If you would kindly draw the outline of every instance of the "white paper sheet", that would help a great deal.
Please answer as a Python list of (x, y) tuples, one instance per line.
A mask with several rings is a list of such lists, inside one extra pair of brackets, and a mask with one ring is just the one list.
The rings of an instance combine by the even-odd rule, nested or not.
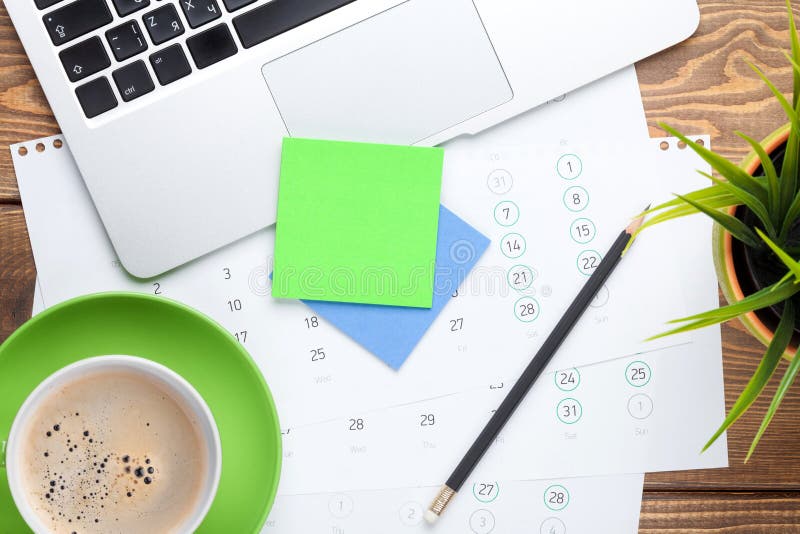
[[(657, 140), (630, 152), (596, 144), (587, 149), (570, 145), (497, 148), (486, 151), (451, 149), (447, 154), (444, 202), (493, 239), (492, 247), (400, 371), (393, 372), (327, 325), (309, 328), (307, 308), (302, 303), (273, 301), (267, 293), (269, 267), (264, 261), (271, 233), (270, 229), (152, 282), (130, 280), (117, 265), (66, 148), (17, 159), (19, 181), (45, 301), (49, 303), (97, 290), (127, 289), (154, 291), (183, 301), (213, 316), (234, 333), (248, 331), (246, 343), (272, 387), (285, 429), (284, 493), (433, 485), (446, 478), (454, 460), (474, 436), (587, 277), (581, 271), (584, 250), (604, 251), (631, 214), (670, 187), (697, 183), (693, 170), (700, 160), (685, 150), (660, 151)], [(641, 345), (640, 340), (663, 329), (665, 321), (716, 303), (713, 272), (708, 251), (709, 222), (699, 218), (652, 230), (636, 243), (554, 360), (547, 377), (535, 385), (518, 414), (506, 430), (475, 473), (476, 480), (544, 478), (723, 466), (727, 463), (724, 439), (702, 456), (697, 453), (724, 413), (718, 330), (667, 338), (656, 344)], [(565, 180), (556, 170), (559, 155), (567, 153), (584, 167), (578, 177)], [(509, 274), (522, 263), (537, 277), (528, 288), (509, 288)], [(589, 199), (586, 208), (574, 213), (562, 201), (565, 192), (579, 185)], [(578, 218), (592, 221), (595, 236), (590, 243), (576, 243), (570, 235)], [(496, 204), (513, 201), (519, 221), (508, 228), (497, 223)], [(505, 258), (508, 231), (529, 242), (521, 258)], [(498, 194), (490, 188), (493, 168), (509, 169), (511, 188)], [(576, 389), (555, 387), (559, 369), (573, 369), (580, 382)], [(707, 260), (688, 263), (675, 253), (680, 247), (693, 246)], [(303, 356), (307, 347), (323, 347), (329, 358), (317, 363)], [(628, 383), (636, 364), (642, 368), (647, 383)], [(534, 302), (536, 319), (529, 322), (519, 311)], [(240, 298), (243, 310), (236, 314), (226, 302)], [(669, 171), (640, 178), (641, 168)], [(222, 276), (225, 268), (233, 274), (229, 281)], [(530, 456), (531, 448), (547, 453)], [(625, 167), (611, 165), (624, 159)]]

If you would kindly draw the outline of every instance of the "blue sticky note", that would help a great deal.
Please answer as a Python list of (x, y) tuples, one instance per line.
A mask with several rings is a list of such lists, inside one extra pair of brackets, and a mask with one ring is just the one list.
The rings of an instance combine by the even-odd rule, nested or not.
[(490, 240), (444, 207), (440, 205), (435, 266), (433, 300), (431, 309), (364, 304), (303, 300), (314, 311), (393, 368), (398, 369), (407, 358), (490, 244)]

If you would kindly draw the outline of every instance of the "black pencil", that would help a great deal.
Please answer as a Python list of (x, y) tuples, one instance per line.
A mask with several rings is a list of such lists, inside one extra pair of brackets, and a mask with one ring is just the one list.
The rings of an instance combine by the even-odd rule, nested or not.
[(602, 286), (618, 264), (636, 231), (642, 224), (644, 215), (631, 222), (620, 234), (594, 272), (575, 298), (524, 371), (448, 479), (425, 513), (425, 519), (431, 523), (435, 522), (464, 483), (526, 395), (538, 377), (542, 372)]

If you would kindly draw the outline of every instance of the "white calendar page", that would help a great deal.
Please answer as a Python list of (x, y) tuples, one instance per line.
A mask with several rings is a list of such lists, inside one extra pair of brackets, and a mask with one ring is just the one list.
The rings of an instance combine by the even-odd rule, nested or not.
[[(599, 145), (580, 147), (554, 145), (521, 152), (482, 153), (447, 151), (443, 194), (444, 204), (493, 240), (489, 248), (400, 370), (393, 370), (298, 301), (278, 300), (270, 296), (271, 255), (274, 231), (269, 228), (156, 279), (143, 282), (129, 277), (118, 263), (67, 148), (15, 157), (28, 225), (45, 299), (50, 305), (80, 294), (119, 289), (147, 292), (179, 300), (215, 318), (244, 344), (264, 373), (274, 395), (284, 426), (301, 426), (347, 417), (358, 411), (385, 408), (464, 391), (516, 376), (564, 311), (630, 216), (663, 193), (656, 176), (635, 180), (633, 173), (622, 173), (616, 162), (624, 156)], [(643, 339), (662, 330), (667, 320), (687, 314), (675, 257), (666, 242), (669, 232), (654, 231), (636, 246), (556, 356), (549, 370), (574, 367), (685, 343), (687, 334), (644, 344)], [(631, 170), (651, 166), (643, 151), (627, 154)], [(559, 176), (559, 160), (562, 174), (570, 163), (583, 168), (575, 179)], [(495, 188), (503, 180), (509, 191)], [(296, 398), (313, 399), (317, 402), (295, 402)]]
[[(672, 184), (677, 192), (698, 186), (692, 170), (700, 165), (688, 151), (659, 151), (655, 145), (615, 155), (594, 145), (594, 132), (602, 125), (627, 142), (646, 132), (633, 69), (617, 74), (472, 139), (458, 139), (448, 145), (448, 153), (458, 153), (467, 168), (459, 172), (472, 186), (452, 190), (449, 159), (443, 201), (494, 241), (482, 261), (488, 273), (511, 269), (499, 245), (507, 231), (496, 219), (514, 211), (494, 210), (501, 201), (510, 200), (520, 209), (516, 233), (526, 241), (526, 263), (538, 278), (527, 288), (502, 287), (503, 295), (464, 291), (450, 303), (432, 331), (458, 353), (455, 364), (435, 369), (436, 381), (407, 382), (399, 396), (389, 388), (364, 389), (386, 375), (396, 380), (414, 378), (412, 367), (430, 334), (397, 375), (323, 323), (312, 330), (309, 311), (300, 303), (275, 303), (278, 321), (291, 320), (292, 327), (284, 330), (298, 346), (323, 339), (344, 347), (334, 372), (308, 367), (300, 347), (288, 357), (272, 358), (252, 344), (247, 347), (259, 362), (276, 397), (284, 426), (285, 465), (282, 493), (402, 486), (411, 477), (415, 486), (428, 476), (433, 484), (440, 483), (537, 345), (557, 307), (570, 299), (568, 284), (582, 284), (576, 244), (557, 249), (558, 254), (543, 257), (530, 244), (556, 231), (551, 219), (534, 224), (543, 209), (568, 225), (572, 222), (562, 195), (572, 183), (583, 187), (590, 200), (582, 212), (594, 223), (596, 246), (620, 229), (624, 218), (641, 207), (635, 193)], [(523, 420), (524, 439), (514, 438), (514, 423), (501, 436), (509, 445), (504, 464), (514, 468), (507, 478), (542, 478), (550, 468), (555, 474), (612, 473), (725, 465), (724, 445), (701, 457), (696, 451), (708, 435), (708, 420), (721, 421), (721, 374), (718, 331), (670, 339), (641, 357), (655, 377), (645, 386), (654, 408), (643, 425), (631, 413), (651, 405), (623, 386), (619, 368), (597, 375), (586, 367), (610, 354), (616, 364), (635, 361), (610, 332), (611, 311), (622, 295), (610, 284), (590, 314), (592, 335), (572, 349), (567, 343), (550, 369), (515, 420)], [(68, 156), (49, 147), (39, 155), (28, 142), (32, 159), (14, 156), (47, 305), (87, 292), (116, 289), (152, 291), (183, 300), (222, 321), (245, 345), (276, 326), (253, 311), (252, 303), (267, 302), (269, 233), (254, 236), (161, 279), (141, 284), (125, 276), (119, 267)], [(649, 279), (641, 294), (663, 306), (658, 292), (650, 293), (665, 260), (689, 281), (676, 285), (670, 303), (683, 310), (668, 318), (716, 305), (716, 291), (711, 261), (698, 263), (688, 277), (686, 264), (661, 253), (652, 267), (633, 274), (635, 280)], [(708, 257), (708, 229), (701, 219), (639, 242), (615, 275), (653, 253), (650, 243), (661, 242), (665, 251), (684, 250), (689, 257)], [(581, 176), (563, 179), (552, 163), (568, 152), (581, 160)], [(541, 312), (531, 324), (512, 316), (518, 298), (535, 298)], [(547, 429), (548, 466), (521, 445), (538, 437), (538, 424)], [(471, 484), (504, 480), (504, 466), (495, 469), (491, 453)], [(511, 176), (511, 188), (499, 194), (489, 186), (496, 159)], [(507, 332), (527, 347), (512, 365), (503, 350)], [(672, 376), (684, 372), (703, 377), (688, 398)], [(492, 299), (501, 321), (491, 316), (482, 336), (473, 333), (484, 316), (481, 303)], [(601, 201), (613, 187), (628, 191), (618, 209), (603, 209)], [(570, 366), (581, 375), (577, 391), (553, 393), (557, 376), (570, 388)], [(642, 325), (615, 321), (632, 345), (639, 343)], [(243, 310), (230, 310), (237, 297), (213, 275), (244, 289)], [(570, 398), (580, 403), (580, 421), (557, 420), (558, 406), (577, 416), (578, 406), (560, 404)], [(549, 175), (548, 192), (526, 190), (526, 180)], [(465, 354), (487, 353), (466, 376)], [(691, 365), (662, 366), (678, 350)], [(614, 159), (627, 165), (613, 165), (611, 184), (602, 180), (600, 168), (611, 168)], [(533, 149), (530, 141), (559, 140)], [(451, 330), (451, 322), (460, 316), (463, 329)], [(629, 371), (645, 377), (648, 369), (636, 366)], [(562, 171), (569, 177), (569, 166), (570, 159), (562, 160)], [(689, 237), (679, 248), (668, 240)], [(625, 168), (628, 181), (613, 176)], [(525, 150), (507, 145), (522, 140)], [(593, 380), (590, 376), (608, 376), (608, 382)], [(591, 447), (599, 435), (603, 448)], [(394, 443), (406, 444), (396, 455)], [(638, 180), (646, 187), (627, 187)], [(653, 167), (664, 175), (653, 179)], [(681, 306), (680, 292), (689, 296)], [(473, 310), (476, 322), (464, 314)], [(642, 163), (640, 157), (660, 158)], [(528, 166), (523, 159), (540, 160)], [(330, 468), (335, 462), (348, 469)], [(499, 261), (489, 264), (493, 253)]]
[[(544, 534), (590, 533), (595, 534), (637, 533), (644, 477), (643, 473), (611, 476), (566, 478), (547, 480), (515, 480), (472, 483), (453, 501), (435, 529), (442, 534), (489, 534), (493, 532), (523, 531)], [(262, 530), (263, 534), (292, 532), (345, 534), (374, 533), (377, 526), (383, 534), (431, 533), (423, 519), (423, 513), (438, 488), (432, 486), (292, 495), (279, 495)], [(46, 308), (38, 281), (35, 288), (32, 314), (35, 315)]]
[[(76, 295), (104, 289), (135, 289), (173, 296), (214, 316), (234, 333), (253, 333), (243, 340), (261, 367), (275, 395), (284, 428), (284, 475), (281, 491), (288, 494), (438, 484), (446, 476), (587, 276), (581, 271), (584, 246), (597, 242), (596, 251), (605, 250), (632, 211), (671, 184), (682, 190), (698, 181), (692, 169), (700, 162), (689, 153), (675, 148), (664, 153), (651, 141), (623, 173), (592, 171), (624, 156), (596, 144), (590, 149), (561, 145), (502, 148), (492, 151), (447, 152), (448, 179), (459, 172), (461, 189), (445, 184), (446, 201), (477, 217), (470, 222), (493, 239), (493, 245), (402, 369), (395, 373), (319, 319), (315, 327), (302, 303), (272, 300), (268, 295), (268, 265), (262, 262), (270, 235), (268, 230), (155, 281), (141, 282), (126, 277), (116, 262), (66, 149), (36, 154), (24, 161), (47, 164), (35, 174), (18, 165), (21, 189), (45, 301), (48, 305)], [(724, 439), (703, 456), (697, 452), (724, 415), (718, 329), (668, 338), (655, 345), (641, 345), (641, 338), (661, 330), (666, 320), (716, 304), (716, 291), (708, 247), (710, 228), (706, 220), (697, 218), (646, 233), (636, 244), (558, 354), (546, 376), (536, 384), (518, 414), (479, 467), (472, 482), (723, 466), (727, 461)], [(521, 258), (507, 258), (504, 247), (513, 252), (498, 206), (513, 201), (519, 216), (511, 228), (525, 244)], [(592, 222), (593, 240), (586, 244), (569, 236), (577, 217)], [(579, 183), (586, 208), (574, 212), (562, 200)], [(318, 363), (302, 356), (307, 346), (323, 347), (332, 357)], [(511, 187), (497, 193), (492, 168), (500, 162)], [(577, 177), (562, 177), (564, 153), (583, 168)], [(504, 284), (491, 291), (471, 281), (482, 279), (481, 269)], [(536, 274), (530, 286), (512, 288), (514, 272)], [(231, 297), (230, 286), (239, 271), (249, 273), (245, 285)], [(637, 168), (666, 171), (637, 182)], [(675, 250), (683, 250), (707, 261), (686, 262)], [(240, 298), (242, 311), (225, 305)], [(534, 176), (545, 176), (540, 187), (531, 185)], [(635, 193), (612, 200), (619, 189)], [(532, 303), (534, 320), (522, 313)], [(531, 270), (517, 272), (521, 261)], [(600, 209), (611, 202), (620, 209)]]

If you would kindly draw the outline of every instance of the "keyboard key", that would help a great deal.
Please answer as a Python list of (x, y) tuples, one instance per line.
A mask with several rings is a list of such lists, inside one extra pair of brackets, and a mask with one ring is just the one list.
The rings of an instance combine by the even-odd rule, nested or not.
[(175, 44), (150, 55), (150, 61), (156, 76), (161, 85), (166, 85), (186, 76), (191, 73), (191, 68), (183, 51), (179, 44)]
[(146, 7), (150, 4), (150, 0), (113, 0), (114, 6), (120, 17), (123, 17)]
[(118, 102), (106, 77), (101, 77), (76, 88), (75, 93), (80, 103), (87, 118), (93, 118), (116, 107)]
[(112, 74), (122, 99), (127, 102), (151, 92), (155, 87), (143, 60), (138, 60), (132, 63), (114, 71)]
[(254, 2), (256, 0), (223, 0), (226, 7), (229, 12), (232, 12), (248, 5)]
[(148, 13), (143, 16), (143, 22), (153, 42), (157, 45), (165, 42), (184, 33), (184, 29), (174, 5), (168, 4)]
[(96, 36), (67, 48), (60, 52), (59, 57), (70, 81), (75, 82), (98, 72), (111, 64), (108, 56), (99, 37)]
[(36, 7), (41, 10), (41, 9), (45, 9), (63, 0), (34, 0)]
[(188, 22), (191, 28), (196, 28), (220, 17), (221, 13), (219, 8), (215, 0), (180, 0), (180, 4)]
[(198, 68), (202, 69), (233, 55), (237, 52), (237, 48), (230, 31), (226, 24), (221, 24), (188, 38), (186, 43)]
[(147, 49), (147, 44), (138, 24), (135, 20), (131, 20), (121, 25), (108, 30), (105, 34), (111, 49), (115, 57), (118, 61), (122, 61), (131, 57)]
[(54, 45), (58, 46), (72, 40), (111, 22), (113, 18), (109, 9), (104, 0), (78, 0), (63, 7), (57, 9), (43, 16), (43, 21)]
[(296, 0), (273, 0), (233, 19), (234, 25), (244, 47), (249, 48), (345, 5), (355, 0), (308, 0), (300, 2)]

